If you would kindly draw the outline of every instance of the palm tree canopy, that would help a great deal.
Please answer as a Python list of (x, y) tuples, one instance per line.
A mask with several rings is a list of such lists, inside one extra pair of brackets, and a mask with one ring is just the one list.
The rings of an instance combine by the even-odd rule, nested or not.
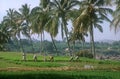
[(83, 5), (79, 5), (82, 7), (80, 7), (80, 11), (79, 14), (80, 12), (79, 18), (78, 16), (76, 20), (75, 18), (74, 25), (75, 29), (79, 30), (81, 32), (88, 32), (86, 31), (90, 28), (88, 28), (91, 22), (95, 24), (94, 25), (95, 27), (99, 27), (98, 28), (102, 33), (102, 28), (100, 24), (101, 22), (102, 24), (104, 19), (105, 20), (109, 22), (111, 22), (111, 21), (107, 16), (108, 13), (112, 14), (111, 13), (113, 12), (112, 9), (105, 7), (103, 7), (103, 5), (107, 5), (108, 3), (108, 1), (106, 1), (106, 4), (104, 0), (83, 0)]
[(30, 8), (27, 4), (23, 4), (25, 5), (22, 5), (22, 7), (18, 9), (20, 10), (15, 12), (19, 19), (18, 20), (17, 25), (18, 23), (20, 28), (19, 29), (23, 35), (29, 38), (30, 38), (30, 33), (29, 35), (30, 31)]
[(116, 2), (115, 2), (117, 5), (115, 10), (113, 14), (113, 18), (112, 22), (110, 26), (110, 28), (115, 30), (115, 33), (119, 31), (120, 27), (120, 0), (116, 0)]
[(44, 27), (49, 18), (49, 14), (48, 11), (47, 11), (42, 8), (40, 7), (42, 6), (38, 6), (38, 7), (33, 8), (31, 12), (31, 17), (32, 25), (31, 26), (33, 33), (36, 32), (34, 33), (38, 33), (38, 34), (43, 32), (45, 27)]

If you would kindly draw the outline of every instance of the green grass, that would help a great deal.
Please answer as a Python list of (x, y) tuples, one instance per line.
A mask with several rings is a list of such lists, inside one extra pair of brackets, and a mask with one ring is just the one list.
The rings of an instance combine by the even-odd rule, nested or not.
[[(37, 79), (120, 79), (120, 63), (119, 61), (107, 60), (98, 60), (86, 58), (80, 58), (79, 61), (73, 61), (71, 62), (69, 61), (70, 57), (66, 56), (56, 56), (54, 57), (55, 61), (53, 62), (48, 62), (50, 61), (44, 62), (44, 56), (40, 56), (38, 53), (38, 61), (36, 62), (33, 61), (33, 54), (27, 54), (27, 61), (22, 61), (22, 53), (10, 52), (0, 52), (0, 79), (30, 79), (28, 78)], [(90, 65), (94, 67), (94, 69), (85, 69), (84, 66), (86, 65)], [(47, 60), (49, 57), (50, 56), (46, 56)]]
[[(27, 59), (26, 63), (25, 61), (22, 61), (22, 53), (10, 52), (0, 52), (0, 63), (2, 63), (0, 66), (0, 68), (9, 67), (14, 67), (12, 66), (19, 67), (62, 67), (66, 66), (70, 67), (83, 68), (84, 66), (84, 65), (88, 64), (86, 65), (91, 65), (95, 67), (95, 69), (103, 69), (101, 70), (105, 69), (107, 70), (112, 69), (116, 69), (120, 70), (120, 62), (118, 61), (113, 61), (105, 60), (107, 61), (102, 60), (98, 60), (85, 58), (80, 58), (79, 61), (75, 62), (71, 61), (73, 62), (69, 62), (70, 57), (66, 56), (58, 56), (54, 57), (55, 61), (53, 62), (44, 62), (44, 56), (40, 56), (38, 53), (38, 61), (36, 62), (33, 61), (33, 54), (27, 54)], [(47, 60), (49, 57), (50, 56), (46, 56)]]
[(46, 71), (38, 72), (40, 71), (34, 72), (29, 72), (31, 71), (27, 72), (29, 71), (25, 72), (16, 72), (18, 73), (14, 72), (0, 72), (0, 79), (120, 79), (120, 72), (116, 72), (104, 71)]

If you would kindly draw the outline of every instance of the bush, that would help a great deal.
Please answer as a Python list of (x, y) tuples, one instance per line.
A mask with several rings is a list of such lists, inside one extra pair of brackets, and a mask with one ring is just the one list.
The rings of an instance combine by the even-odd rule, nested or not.
[(109, 55), (114, 56), (120, 55), (120, 53), (118, 51), (114, 50), (107, 50), (103, 51), (104, 56), (105, 55)]
[(88, 51), (90, 50), (82, 50), (75, 55), (81, 57), (93, 58), (93, 54)]

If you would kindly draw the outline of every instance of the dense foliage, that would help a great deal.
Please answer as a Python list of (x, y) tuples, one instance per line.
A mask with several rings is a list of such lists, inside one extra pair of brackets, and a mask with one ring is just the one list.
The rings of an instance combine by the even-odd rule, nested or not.
[[(22, 43), (24, 48), (24, 52), (31, 53), (40, 53), (41, 50), (44, 52), (46, 52), (46, 54), (54, 54), (55, 56), (56, 52), (55, 49), (51, 41), (46, 41), (48, 40), (43, 41), (43, 43), (42, 48), (44, 49), (39, 49), (41, 48), (41, 42), (37, 40), (32, 40), (33, 42), (33, 46), (34, 50), (32, 50), (31, 45), (31, 44), (30, 40), (26, 39), (22, 39), (21, 42)], [(115, 55), (113, 56), (118, 55), (120, 54), (120, 48), (119, 50), (120, 45), (120, 41), (114, 41), (113, 43), (109, 42), (111, 43), (107, 42), (95, 42), (96, 49), (96, 53), (98, 54), (109, 55)], [(83, 44), (79, 42), (76, 42), (74, 48), (71, 44), (71, 47), (72, 51), (70, 51), (74, 54), (77, 54), (78, 52), (85, 53), (85, 51), (90, 53), (90, 44), (91, 43), (87, 42)], [(18, 52), (20, 52), (20, 44), (16, 43), (19, 41), (13, 40), (9, 41), (8, 43), (4, 44), (5, 48), (4, 52), (5, 51)], [(67, 53), (66, 49), (68, 48), (65, 41), (56, 41), (55, 40), (56, 46), (58, 50), (59, 55), (66, 55)]]

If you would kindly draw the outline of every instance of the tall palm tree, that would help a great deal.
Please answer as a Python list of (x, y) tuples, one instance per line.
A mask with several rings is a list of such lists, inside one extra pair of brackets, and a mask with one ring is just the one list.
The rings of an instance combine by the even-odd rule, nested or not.
[(91, 51), (93, 54), (95, 58), (95, 52), (94, 37), (94, 33), (93, 31), (94, 27), (97, 27), (102, 33), (103, 29), (102, 31), (102, 26), (99, 24), (103, 23), (104, 19), (105, 20), (109, 22), (111, 22), (109, 18), (107, 16), (108, 13), (112, 14), (111, 13), (113, 12), (112, 9), (111, 9), (107, 7), (104, 6), (107, 6), (110, 2), (110, 0), (85, 0), (81, 1), (82, 4), (80, 6), (80, 14), (77, 18), (76, 20), (75, 18), (74, 25), (74, 31), (76, 31), (80, 33), (85, 33), (89, 31), (90, 34), (91, 48), (92, 46)]
[(41, 51), (43, 51), (43, 48), (42, 43), (43, 45), (42, 41), (44, 37), (43, 35), (44, 35), (45, 28), (45, 24), (46, 24), (49, 18), (48, 15), (48, 6), (47, 8), (49, 1), (50, 0), (41, 0), (40, 5), (38, 6), (33, 8), (31, 12), (31, 25), (32, 33), (37, 33), (38, 35), (41, 34)]
[[(40, 6), (36, 7), (32, 9), (32, 16), (33, 14), (32, 21), (32, 31), (34, 32), (42, 35), (44, 32), (45, 31), (49, 33), (51, 37), (54, 47), (57, 53), (57, 48), (54, 41), (54, 36), (55, 38), (58, 33), (58, 28), (57, 28), (59, 24), (58, 17), (56, 17), (56, 15), (52, 13), (51, 9), (50, 0), (41, 0)], [(42, 41), (41, 42), (41, 49), (43, 49), (42, 46)], [(41, 35), (41, 41), (42, 39), (42, 37)]]
[(22, 5), (21, 9), (20, 7), (18, 12), (17, 10), (16, 13), (17, 14), (20, 21), (21, 21), (23, 27), (24, 27), (23, 31), (24, 30), (23, 34), (28, 38), (29, 38), (32, 46), (32, 50), (34, 53), (34, 49), (31, 36), (29, 35), (31, 35), (30, 30), (31, 32), (30, 25), (30, 8), (27, 4), (23, 4), (25, 5)]
[(20, 40), (20, 44), (19, 42), (21, 51), (22, 52), (25, 54), (24, 52), (24, 48), (22, 44), (21, 34), (25, 35), (26, 34), (26, 30), (27, 30), (26, 26), (24, 26), (24, 24), (22, 20), (20, 19), (23, 17), (19, 17), (21, 16), (17, 13), (18, 12), (13, 9), (9, 9), (7, 12), (7, 15), (5, 16), (3, 21), (5, 22), (10, 31), (10, 33), (13, 38), (17, 38), (17, 40)]
[(69, 20), (69, 14), (72, 8), (78, 4), (80, 2), (77, 0), (55, 0), (51, 1), (51, 2), (53, 6), (53, 10), (54, 14), (56, 14), (58, 18), (59, 16), (59, 19), (57, 20), (61, 21), (61, 34), (63, 39), (64, 35), (65, 34), (67, 40), (67, 44), (70, 51), (70, 45), (68, 41), (68, 30), (67, 25), (68, 25), (67, 21)]
[(116, 7), (116, 8), (113, 14), (113, 19), (111, 25), (110, 24), (111, 29), (114, 28), (116, 34), (117, 31), (119, 31), (120, 25), (120, 13), (119, 15), (120, 7), (120, 0), (115, 0), (115, 4), (117, 4)]

